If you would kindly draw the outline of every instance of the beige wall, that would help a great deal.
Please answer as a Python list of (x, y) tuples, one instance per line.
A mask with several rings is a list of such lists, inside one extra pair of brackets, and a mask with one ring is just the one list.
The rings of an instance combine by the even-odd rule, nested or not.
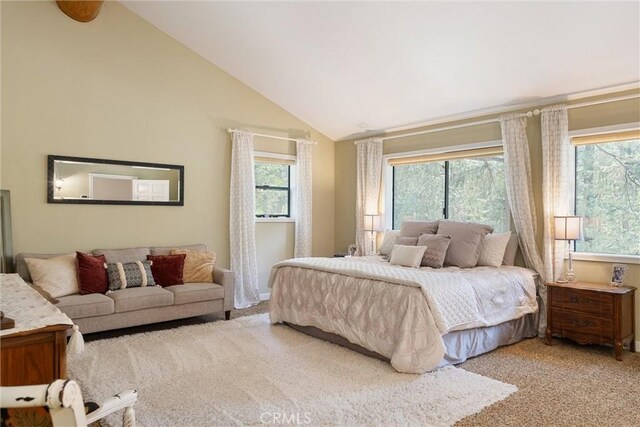
[[(355, 234), (356, 152), (353, 140), (336, 142), (335, 152), (336, 156), (336, 250), (344, 250), (349, 243), (353, 243)], [(458, 145), (484, 141), (500, 140), (502, 136), (498, 122), (386, 141), (382, 152), (386, 154)], [(640, 104), (637, 99), (597, 105), (569, 110), (569, 124), (570, 130), (584, 129), (640, 121)], [(535, 116), (528, 121), (527, 132), (530, 148), (532, 172), (532, 180), (534, 184), (534, 198), (537, 209), (538, 229), (538, 242), (541, 243), (543, 230), (542, 217), (542, 155), (540, 117)], [(578, 280), (598, 281), (608, 283), (611, 276), (611, 263), (578, 261), (574, 264)], [(636, 287), (640, 287), (640, 265), (630, 263), (626, 283)], [(598, 99), (639, 92), (636, 90), (591, 98)], [(640, 313), (640, 292), (636, 292), (636, 313)], [(636, 331), (640, 330), (640, 316), (636, 315)], [(492, 118), (496, 115), (473, 119), (473, 121)], [(430, 129), (425, 127), (411, 130), (416, 131)], [(462, 123), (472, 121), (468, 120), (448, 124)], [(579, 102), (572, 100), (569, 104)]]
[[(334, 247), (334, 143), (304, 123), (115, 2), (106, 2), (97, 20), (87, 24), (75, 22), (60, 12), (53, 1), (15, 3), (2, 1), (2, 165), (1, 187), (12, 191), (14, 251), (56, 252), (149, 245), (170, 245), (202, 242), (218, 254), (217, 265), (229, 265), (229, 189), (231, 142), (225, 128), (234, 127), (283, 136), (308, 136), (320, 143), (314, 147), (313, 229), (313, 254), (331, 255)], [(68, 205), (46, 204), (47, 154), (178, 164), (185, 165), (185, 207)], [(272, 224), (264, 228), (258, 224), (258, 258), (262, 269), (272, 260), (274, 252), (285, 258), (293, 255), (292, 245), (281, 240), (291, 238), (291, 224)], [(295, 153), (295, 145), (256, 138), (256, 149)]]

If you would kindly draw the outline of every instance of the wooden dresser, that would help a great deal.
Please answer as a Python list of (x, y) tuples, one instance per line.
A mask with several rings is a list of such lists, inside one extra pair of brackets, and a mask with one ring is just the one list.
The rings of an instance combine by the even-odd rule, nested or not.
[(0, 385), (5, 386), (46, 384), (58, 379), (66, 379), (66, 338), (68, 329), (73, 326), (73, 322), (57, 308), (42, 297), (17, 275), (11, 274), (0, 274), (0, 308), (6, 316), (15, 320), (14, 328), (0, 330)]
[(604, 344), (613, 346), (616, 359), (622, 360), (623, 344), (629, 343), (631, 351), (635, 351), (635, 325), (634, 298), (635, 288), (627, 287), (613, 287), (607, 284), (580, 282), (571, 283), (552, 283), (546, 285), (548, 293), (547, 324), (545, 342), (551, 346), (553, 335), (569, 338), (581, 344)]

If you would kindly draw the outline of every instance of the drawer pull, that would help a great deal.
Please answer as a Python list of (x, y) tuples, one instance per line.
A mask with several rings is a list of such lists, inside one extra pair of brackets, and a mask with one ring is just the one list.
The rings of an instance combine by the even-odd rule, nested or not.
[(574, 326), (586, 328), (595, 326), (594, 322), (590, 320), (580, 320), (575, 318), (571, 318), (570, 320), (569, 318), (569, 323)]
[(599, 301), (588, 298), (571, 295), (568, 299), (570, 303), (576, 304), (593, 305), (599, 303)]

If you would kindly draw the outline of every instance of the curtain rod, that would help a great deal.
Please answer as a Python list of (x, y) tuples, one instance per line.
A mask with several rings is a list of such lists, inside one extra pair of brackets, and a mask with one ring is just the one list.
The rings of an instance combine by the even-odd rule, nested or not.
[[(430, 133), (456, 129), (465, 127), (474, 126), (496, 122), (499, 122), (499, 118), (495, 118), (477, 121), (462, 124), (433, 128), (427, 130), (390, 136), (379, 138), (384, 141), (386, 140), (402, 138)], [(611, 98), (601, 100), (591, 101), (567, 105), (568, 109), (578, 108), (595, 105), (632, 99), (640, 97), (640, 94), (633, 94)], [(540, 115), (540, 109), (535, 109), (522, 114), (521, 116), (531, 117), (534, 115)]]
[[(256, 133), (245, 131), (238, 129), (229, 128), (228, 127), (227, 132), (231, 134), (237, 132), (246, 132), (256, 136), (274, 139), (280, 140), (291, 141), (295, 142), (299, 139), (294, 138), (282, 137), (271, 135)], [(310, 140), (306, 140), (314, 145), (318, 142)]]

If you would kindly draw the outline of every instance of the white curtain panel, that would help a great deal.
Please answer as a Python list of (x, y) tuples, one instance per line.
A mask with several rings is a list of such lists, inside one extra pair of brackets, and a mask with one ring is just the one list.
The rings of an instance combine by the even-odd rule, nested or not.
[(382, 161), (383, 141), (379, 138), (372, 138), (370, 139), (356, 141), (357, 151), (357, 183), (356, 206), (356, 243), (358, 247), (358, 253), (361, 255), (369, 255), (373, 254), (369, 233), (364, 231), (365, 215), (378, 215), (378, 207), (380, 187), (382, 171)]
[(246, 132), (233, 132), (232, 137), (232, 153), (230, 199), (230, 267), (234, 274), (234, 284), (235, 308), (245, 308), (260, 302), (258, 281), (255, 233), (255, 187), (253, 134)]
[(296, 170), (296, 206), (294, 258), (306, 257), (310, 257), (312, 252), (312, 151), (314, 142), (301, 139), (296, 140), (297, 153)]
[(563, 104), (542, 109), (541, 116), (543, 167), (543, 200), (544, 222), (543, 259), (545, 271), (544, 278), (555, 281), (562, 275), (565, 251), (567, 247), (566, 242), (554, 240), (554, 215), (570, 215), (572, 211), (571, 204), (574, 199), (574, 180), (573, 175), (575, 159), (569, 136), (567, 107)]
[(540, 276), (538, 291), (541, 300), (540, 315), (539, 336), (543, 336), (546, 328), (546, 280), (544, 264), (537, 248), (535, 239), (537, 228), (536, 223), (537, 221), (533, 196), (529, 147), (526, 131), (527, 118), (519, 114), (509, 114), (500, 117), (501, 130), (504, 149), (505, 176), (507, 197), (519, 240), (520, 245), (526, 265), (537, 272)]

